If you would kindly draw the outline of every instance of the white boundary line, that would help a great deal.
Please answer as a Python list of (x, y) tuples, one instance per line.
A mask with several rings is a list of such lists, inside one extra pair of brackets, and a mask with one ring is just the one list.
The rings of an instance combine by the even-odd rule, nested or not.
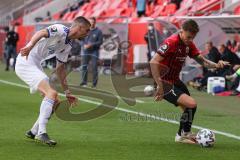
[[(147, 114), (140, 112), (130, 110), (118, 107), (114, 107), (116, 110), (124, 112), (133, 114), (137, 114), (137, 115), (141, 116), (158, 120), (174, 124), (180, 124), (177, 121), (168, 119), (153, 115)], [(240, 140), (240, 136), (239, 136), (233, 134), (220, 131), (216, 130), (212, 130), (214, 133), (225, 136), (231, 138), (235, 139)], [(27, 88), (28, 89), (29, 87), (25, 85), (15, 83), (3, 80), (0, 79), (0, 83), (6, 84), (23, 88)], [(89, 100), (83, 98), (79, 98), (79, 100), (89, 103), (99, 105), (102, 103), (98, 102), (97, 102)], [(199, 129), (204, 129), (204, 127), (193, 125), (192, 128)], [(62, 96), (64, 96), (64, 94), (59, 94)]]

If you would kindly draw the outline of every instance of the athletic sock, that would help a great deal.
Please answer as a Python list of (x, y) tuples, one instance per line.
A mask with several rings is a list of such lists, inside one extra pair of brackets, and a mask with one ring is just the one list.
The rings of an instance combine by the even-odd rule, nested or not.
[(38, 133), (39, 125), (39, 117), (31, 129), (31, 132), (35, 135), (39, 134)]
[(192, 123), (193, 121), (196, 110), (196, 108), (186, 108), (181, 117), (180, 122), (180, 126), (178, 131), (178, 135), (181, 135), (182, 131), (186, 132), (190, 132), (191, 130)]
[(45, 97), (42, 102), (40, 108), (39, 122), (39, 126), (38, 135), (45, 133), (46, 133), (46, 126), (48, 122), (49, 118), (50, 119), (53, 108), (54, 102), (54, 100), (50, 99)]

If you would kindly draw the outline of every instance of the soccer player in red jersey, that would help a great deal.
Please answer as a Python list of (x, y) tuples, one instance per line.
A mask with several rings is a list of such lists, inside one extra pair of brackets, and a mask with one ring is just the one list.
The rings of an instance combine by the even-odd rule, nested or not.
[(180, 106), (183, 111), (182, 115), (180, 119), (180, 126), (175, 138), (176, 142), (188, 143), (192, 144), (196, 143), (195, 139), (195, 135), (191, 133), (191, 128), (195, 113), (197, 108), (197, 104), (195, 100), (191, 97), (189, 92), (187, 88), (183, 82), (179, 78), (179, 74), (181, 70), (187, 56), (194, 59), (199, 63), (209, 68), (222, 68), (226, 65), (228, 65), (228, 63), (224, 61), (220, 61), (217, 63), (208, 60), (201, 55), (193, 42), (193, 40), (199, 31), (198, 24), (193, 20), (186, 20), (182, 25), (179, 33), (171, 36), (165, 40), (158, 50), (150, 62), (152, 74), (154, 79), (157, 84), (157, 89), (155, 99), (157, 101), (164, 99), (176, 106)]

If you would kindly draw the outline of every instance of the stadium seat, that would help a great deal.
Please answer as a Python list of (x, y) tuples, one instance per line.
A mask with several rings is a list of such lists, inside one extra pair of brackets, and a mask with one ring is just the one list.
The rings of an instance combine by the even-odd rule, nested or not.
[(135, 9), (136, 8), (137, 2), (137, 0), (132, 0), (132, 5)]
[(77, 13), (79, 11), (74, 11), (70, 12), (70, 13), (66, 20), (68, 21), (72, 21)]
[(197, 0), (183, 0), (181, 4), (181, 8), (185, 8), (186, 7), (194, 5), (192, 4)]
[(126, 0), (122, 0), (119, 7), (121, 8), (125, 8), (129, 7), (128, 1)]
[(98, 1), (100, 2), (96, 4), (93, 8), (93, 10), (96, 10), (94, 11), (99, 10), (103, 7), (104, 4), (104, 1)]
[(166, 5), (165, 9), (162, 15), (165, 16), (167, 16), (172, 15), (176, 12), (177, 8), (176, 4), (172, 3), (171, 3), (167, 5)]
[(71, 14), (71, 12), (68, 12), (65, 14), (64, 15), (62, 18), (63, 21), (67, 21), (68, 18)]
[(240, 15), (240, 5), (238, 6), (234, 9), (234, 14), (239, 15)]
[(100, 9), (98, 10), (94, 10), (96, 11), (92, 13), (92, 16), (95, 17), (101, 17), (104, 13), (104, 9)]
[(157, 5), (159, 6), (156, 6), (151, 16), (151, 17), (155, 18), (161, 15), (161, 13), (163, 13), (165, 6), (161, 5)]
[(120, 5), (122, 1), (120, 0), (115, 1), (117, 0), (110, 0), (109, 10), (110, 9), (114, 9), (119, 8)]
[(86, 10), (86, 8), (87, 8), (89, 4), (87, 3), (85, 3), (81, 8), (81, 10)]
[(60, 16), (60, 12), (57, 13), (52, 16), (53, 21), (54, 20), (59, 20)]
[(134, 8), (127, 8), (123, 10), (121, 14), (121, 16), (131, 17), (133, 12), (135, 11)]
[(157, 4), (159, 5), (163, 5), (164, 1), (165, 0), (157, 0)]
[[(82, 16), (89, 17), (93, 16), (96, 17), (115, 17), (120, 16), (136, 18), (137, 17), (136, 6), (136, 0), (132, 0), (132, 7), (128, 5), (131, 3), (127, 0), (104, 0), (100, 1), (96, 0), (92, 0), (88, 3), (86, 3), (76, 12), (74, 12), (66, 13), (62, 19), (66, 21), (69, 21), (73, 19), (78, 16)], [(217, 0), (200, 0), (202, 1), (194, 0), (183, 0), (181, 4), (181, 8), (184, 8), (181, 11), (176, 13), (177, 9), (176, 5), (174, 3), (166, 4), (170, 1), (166, 0), (158, 0), (154, 3), (158, 5), (154, 5), (148, 6), (147, 5), (146, 12), (147, 17), (158, 18), (156, 17), (163, 16), (167, 16), (175, 14), (175, 15), (179, 16), (186, 15), (189, 13), (195, 13), (204, 9), (208, 6), (217, 2)], [(60, 14), (58, 13), (53, 15), (53, 20), (58, 20)], [(235, 10), (236, 14), (239, 14), (240, 10), (239, 12), (237, 8)], [(119, 22), (122, 20), (114, 20)]]
[(117, 9), (112, 9), (105, 11), (105, 12), (104, 16), (107, 17), (112, 17), (121, 16), (121, 13), (125, 10), (123, 8), (119, 8)]
[(93, 10), (87, 10), (89, 11), (85, 12), (84, 16), (87, 17), (91, 17), (93, 13)]
[(111, 23), (124, 23), (125, 20), (122, 18), (118, 18), (114, 19)]
[(218, 4), (216, 3), (220, 1), (217, 0), (207, 0), (203, 1), (198, 1), (194, 6), (196, 7), (190, 10), (193, 12), (197, 12), (197, 11), (199, 12), (204, 11), (206, 14), (206, 12), (220, 9), (220, 4)]

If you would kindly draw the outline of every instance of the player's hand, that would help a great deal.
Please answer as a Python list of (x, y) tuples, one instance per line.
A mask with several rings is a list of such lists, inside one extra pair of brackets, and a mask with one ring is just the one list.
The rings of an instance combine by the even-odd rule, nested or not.
[(220, 60), (216, 65), (216, 68), (224, 68), (224, 66), (229, 65), (231, 64), (229, 62)]
[(76, 106), (78, 102), (78, 99), (74, 96), (70, 94), (68, 95), (66, 95), (66, 97), (68, 101), (71, 106)]
[(161, 101), (163, 98), (163, 87), (158, 85), (156, 91), (154, 99), (156, 101)]
[(33, 44), (32, 43), (28, 43), (25, 47), (21, 48), (20, 51), (21, 56), (26, 56), (26, 59), (28, 59), (28, 56), (30, 52), (33, 47)]
[(236, 78), (232, 75), (227, 75), (224, 77), (228, 80), (233, 82), (235, 79)]
[(74, 97), (68, 89), (66, 92), (65, 90), (65, 94), (68, 101), (71, 106), (76, 106), (78, 102), (78, 100), (75, 96)]

